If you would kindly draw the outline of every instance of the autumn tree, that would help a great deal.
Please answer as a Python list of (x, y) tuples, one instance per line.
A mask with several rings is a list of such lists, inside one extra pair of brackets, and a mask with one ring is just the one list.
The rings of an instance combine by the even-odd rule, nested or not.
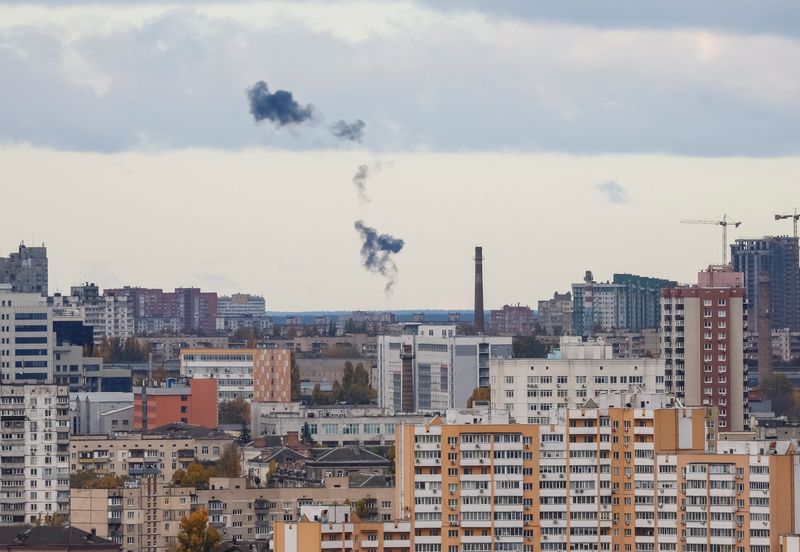
[(295, 353), (293, 351), (291, 354), (291, 400), (296, 401), (300, 400), (301, 394), (301, 376)]
[(525, 336), (521, 337), (514, 337), (512, 344), (514, 358), (546, 358), (549, 351), (548, 347), (533, 336)]
[(176, 485), (187, 487), (206, 487), (210, 478), (218, 475), (217, 469), (213, 466), (206, 466), (200, 463), (194, 462), (188, 465), (187, 470), (179, 469), (173, 472), (172, 482)]
[(239, 397), (227, 401), (221, 402), (218, 407), (218, 418), (220, 424), (233, 424), (249, 426), (250, 422), (250, 404), (246, 399)]
[(235, 442), (231, 442), (224, 450), (216, 466), (219, 476), (224, 477), (240, 477), (242, 473), (242, 455), (240, 447)]
[(471, 409), (476, 401), (490, 401), (490, 388), (486, 387), (478, 387), (473, 390), (471, 395), (467, 401), (467, 407)]
[(185, 516), (181, 519), (180, 530), (177, 536), (177, 545), (175, 549), (176, 552), (217, 552), (219, 549), (221, 538), (217, 529), (209, 524), (207, 510), (201, 507), (194, 511), (189, 516)]

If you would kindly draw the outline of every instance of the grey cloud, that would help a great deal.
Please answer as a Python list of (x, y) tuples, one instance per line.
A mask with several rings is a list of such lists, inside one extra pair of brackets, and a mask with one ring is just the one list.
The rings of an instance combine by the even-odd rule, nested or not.
[(605, 198), (608, 202), (616, 204), (624, 204), (629, 202), (629, 196), (627, 190), (615, 181), (606, 181), (608, 182), (597, 183), (595, 187)]
[[(346, 41), (291, 20), (266, 31), (204, 16), (185, 6), (121, 32), (99, 34), (66, 43), (38, 28), (0, 28), (0, 72), (16, 76), (0, 89), (0, 143), (24, 143), (57, 149), (111, 151), (197, 147), (236, 149), (258, 146), (294, 150), (327, 149), (342, 144), (322, 125), (295, 130), (295, 126), (253, 125), (241, 92), (266, 74), (272, 83), (288, 83), (295, 98), (312, 98), (320, 113), (356, 113), (369, 122), (371, 151), (518, 151), (592, 154), (615, 153), (659, 153), (704, 156), (778, 156), (800, 154), (796, 129), (800, 123), (800, 77), (793, 67), (800, 65), (800, 44), (788, 41), (776, 44), (745, 38), (732, 51), (729, 43), (714, 57), (698, 60), (683, 40), (671, 45), (667, 36), (636, 33), (625, 47), (579, 30), (545, 29), (517, 35), (513, 50), (445, 18), (408, 41), (403, 33), (371, 36), (361, 41)], [(286, 63), (286, 51), (298, 52), (296, 63)], [(107, 82), (105, 87), (92, 87), (94, 81)]]

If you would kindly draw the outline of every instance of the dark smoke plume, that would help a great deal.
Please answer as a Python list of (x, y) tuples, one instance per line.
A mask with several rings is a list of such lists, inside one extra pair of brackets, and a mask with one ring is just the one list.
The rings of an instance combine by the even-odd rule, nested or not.
[(359, 196), (363, 201), (370, 202), (370, 198), (366, 195), (366, 181), (369, 175), (370, 170), (368, 166), (363, 164), (358, 167), (357, 171), (353, 177), (352, 182), (356, 187), (358, 191)]
[(334, 124), (331, 128), (332, 134), (338, 138), (355, 142), (361, 142), (363, 131), (366, 125), (364, 121), (358, 119), (351, 123), (341, 120)]
[(369, 271), (383, 275), (387, 280), (385, 290), (388, 295), (396, 281), (398, 270), (391, 256), (400, 252), (404, 246), (404, 240), (385, 234), (380, 234), (373, 228), (366, 226), (363, 221), (357, 221), (354, 226), (359, 233), (362, 240), (361, 255), (363, 266)]
[(267, 83), (263, 81), (258, 81), (251, 87), (247, 91), (251, 114), (257, 122), (267, 119), (279, 126), (284, 126), (290, 124), (299, 124), (311, 119), (315, 110), (311, 104), (304, 106), (295, 101), (291, 92), (284, 90), (278, 90), (273, 93), (269, 91)]

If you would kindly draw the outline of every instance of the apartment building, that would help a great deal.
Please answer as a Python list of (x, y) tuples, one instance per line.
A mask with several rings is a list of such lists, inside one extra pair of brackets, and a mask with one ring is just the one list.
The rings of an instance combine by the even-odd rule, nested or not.
[(662, 357), (665, 362), (665, 387), (687, 406), (713, 405), (719, 407), (720, 427), (722, 431), (741, 431), (748, 427), (747, 382), (748, 369), (744, 357), (746, 319), (746, 294), (741, 273), (733, 272), (727, 267), (712, 267), (698, 274), (698, 284), (662, 290)]
[(278, 522), (296, 520), (300, 518), (302, 508), (318, 504), (338, 504), (349, 509), (358, 501), (363, 501), (371, 521), (378, 522), (392, 519), (394, 491), (392, 487), (351, 487), (347, 478), (328, 478), (324, 486), (289, 488), (251, 487), (245, 478), (211, 478), (207, 489), (170, 486), (151, 477), (146, 477), (115, 489), (72, 489), (72, 510), (71, 525), (86, 530), (96, 528), (98, 536), (110, 539), (121, 544), (126, 551), (169, 552), (173, 549), (181, 518), (201, 506), (208, 511), (210, 523), (220, 531), (223, 541), (268, 540)]
[(13, 293), (10, 284), (0, 284), (0, 375), (3, 383), (22, 382), (52, 382), (53, 374), (53, 349), (55, 342), (52, 309), (48, 307), (39, 293)]
[(512, 337), (456, 336), (456, 325), (428, 325), (413, 323), (404, 325), (402, 334), (398, 336), (378, 336), (377, 386), (379, 406), (399, 412), (443, 412), (449, 408), (465, 406), (468, 398), (476, 387), (489, 387), (489, 360), (495, 358), (512, 358)]
[(552, 299), (538, 301), (537, 314), (538, 318), (537, 323), (543, 328), (546, 335), (574, 335), (573, 324), (573, 316), (574, 306), (571, 292), (567, 292), (563, 294), (555, 292)]
[(182, 377), (198, 379), (216, 378), (218, 387), (218, 400), (223, 401), (238, 398), (253, 399), (258, 401), (291, 402), (291, 352), (285, 349), (252, 349), (182, 349), (180, 357), (180, 372)]
[(214, 333), (216, 329), (216, 322), (218, 298), (216, 292), (203, 292), (197, 288), (177, 288), (172, 292), (165, 292), (161, 289), (156, 289), (125, 286), (121, 288), (105, 289), (104, 296), (125, 297), (131, 307), (134, 319), (136, 335), (148, 335), (165, 331), (190, 333), (195, 332)]
[(133, 308), (126, 296), (104, 295), (84, 304), (86, 324), (93, 327), (95, 343), (99, 343), (106, 339), (115, 338), (126, 339), (135, 335), (135, 324), (133, 314)]
[(533, 314), (529, 306), (518, 305), (504, 305), (502, 309), (494, 310), (490, 310), (490, 328), (492, 333), (498, 335), (521, 336), (527, 336), (533, 334)]
[(372, 522), (362, 520), (352, 512), (349, 505), (333, 504), (302, 506), (299, 520), (276, 522), (275, 527), (273, 551), (278, 552), (298, 552), (310, 550), (328, 550), (332, 549), (347, 552), (361, 550), (373, 550), (400, 552), (412, 552), (412, 524), (406, 521)]
[(313, 440), (324, 447), (333, 447), (349, 445), (385, 446), (394, 444), (396, 424), (404, 423), (424, 423), (430, 416), (419, 414), (396, 414), (388, 409), (375, 407), (325, 406), (307, 407), (298, 402), (288, 403), (251, 402), (251, 404), (251, 432), (253, 436), (271, 435), (284, 436), (291, 433), (300, 435), (303, 427), (307, 422)]
[(74, 471), (92, 469), (99, 473), (112, 473), (123, 477), (138, 478), (151, 475), (159, 482), (169, 482), (177, 469), (187, 469), (192, 462), (211, 462), (218, 461), (226, 446), (233, 442), (234, 437), (215, 430), (177, 423), (139, 433), (116, 433), (110, 436), (104, 435), (74, 436), (69, 444), (69, 470)]
[(436, 418), (427, 425), (398, 427), (396, 515), (414, 522), (414, 545), (430, 550), (514, 550), (525, 551), (609, 550), (765, 552), (778, 549), (780, 536), (795, 533), (799, 519), (794, 505), (797, 459), (793, 443), (785, 441), (716, 442), (714, 408), (669, 407), (665, 397), (641, 396), (628, 408), (625, 397), (604, 396), (596, 407), (562, 410), (548, 425), (478, 424)]
[(197, 379), (190, 378), (181, 383), (170, 378), (161, 386), (141, 386), (133, 388), (133, 430), (144, 430), (161, 427), (168, 424), (178, 422), (213, 429), (218, 428), (218, 410), (215, 406), (217, 401), (217, 378)]
[(0, 480), (0, 524), (34, 523), (46, 521), (49, 516), (67, 516), (69, 512), (69, 473), (68, 450), (70, 439), (69, 392), (66, 387), (49, 384), (29, 384), (3, 383), (0, 387), (2, 446), (0, 450), (0, 465), (2, 469)]
[(663, 393), (665, 388), (664, 360), (649, 358), (614, 358), (612, 346), (601, 338), (585, 340), (579, 337), (563, 336), (560, 340), (560, 348), (551, 353), (547, 359), (499, 359), (490, 361), (491, 385), (491, 408), (507, 410), (517, 423), (547, 423), (558, 409), (573, 408), (607, 393)]
[(23, 244), (18, 247), (18, 251), (10, 253), (8, 257), (0, 257), (0, 284), (9, 284), (13, 291), (23, 293), (34, 293), (41, 296), (48, 296), (48, 266), (47, 251), (44, 244), (40, 247), (28, 247)]

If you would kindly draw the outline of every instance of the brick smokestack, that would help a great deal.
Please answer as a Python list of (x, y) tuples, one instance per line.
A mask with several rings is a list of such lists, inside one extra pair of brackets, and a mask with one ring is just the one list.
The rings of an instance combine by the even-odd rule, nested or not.
[(768, 377), (772, 374), (771, 306), (771, 283), (769, 274), (765, 272), (759, 272), (757, 277), (758, 281), (757, 292), (757, 322), (758, 344), (757, 370), (758, 374), (759, 382)]
[(475, 332), (480, 335), (485, 334), (484, 317), (484, 305), (483, 290), (482, 247), (476, 245), (475, 250), (475, 288), (474, 311), (474, 322)]

